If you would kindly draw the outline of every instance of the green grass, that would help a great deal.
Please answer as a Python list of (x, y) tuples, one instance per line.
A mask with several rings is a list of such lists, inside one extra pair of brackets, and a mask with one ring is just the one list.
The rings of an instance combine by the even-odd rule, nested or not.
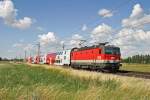
[(150, 72), (150, 64), (127, 64), (125, 62), (121, 68), (121, 70), (133, 71), (144, 72)]
[[(29, 65), (23, 64), (16, 64), (12, 63), (0, 62), (0, 100), (131, 100), (141, 100), (145, 99), (146, 100), (150, 99), (150, 90), (149, 88), (145, 88), (144, 84), (140, 82), (141, 83), (137, 84), (139, 80), (128, 81), (133, 84), (136, 83), (138, 87), (130, 87), (131, 84), (125, 84), (120, 80), (110, 78), (106, 77), (108, 78), (104, 80), (98, 77), (92, 78), (92, 76), (88, 77), (79, 77), (81, 72), (84, 75), (88, 74), (89, 75), (94, 73), (86, 72), (82, 72), (82, 70), (79, 74), (77, 70), (77, 72), (78, 76), (72, 74), (72, 70), (62, 69), (58, 69), (52, 68), (47, 70), (47, 69), (39, 67), (30, 67)], [(139, 84), (140, 85), (142, 84), (144, 85), (139, 88)]]

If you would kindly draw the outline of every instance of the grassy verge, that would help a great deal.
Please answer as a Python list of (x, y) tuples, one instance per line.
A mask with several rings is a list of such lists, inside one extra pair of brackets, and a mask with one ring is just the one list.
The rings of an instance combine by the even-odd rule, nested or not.
[(144, 72), (150, 72), (150, 64), (127, 64), (125, 62), (121, 68), (121, 70), (133, 71)]
[[(63, 69), (63, 68), (38, 65), (34, 66), (35, 67), (29, 65), (23, 64), (1, 63), (0, 66), (0, 100), (17, 100), (15, 99), (22, 100), (131, 100), (129, 99), (136, 100), (141, 100), (145, 99), (146, 100), (150, 99), (150, 83), (149, 85), (150, 80), (138, 79), (134, 78), (122, 77), (117, 76), (98, 73), (93, 72), (81, 71), (69, 69)], [(47, 71), (45, 68), (40, 67), (45, 67), (49, 69)]]

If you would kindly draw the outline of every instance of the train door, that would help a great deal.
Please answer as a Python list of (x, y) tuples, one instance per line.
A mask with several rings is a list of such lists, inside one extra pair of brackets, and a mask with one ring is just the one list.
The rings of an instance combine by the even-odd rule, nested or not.
[(96, 63), (96, 49), (93, 49), (92, 52), (92, 59), (91, 57), (92, 61), (92, 65), (95, 65)]
[(94, 66), (96, 66), (98, 62), (97, 59), (98, 54), (99, 56), (100, 49), (97, 48), (92, 51), (94, 51), (93, 54), (93, 62)]
[(96, 67), (97, 61), (97, 57), (98, 49), (95, 49), (94, 56), (94, 64)]

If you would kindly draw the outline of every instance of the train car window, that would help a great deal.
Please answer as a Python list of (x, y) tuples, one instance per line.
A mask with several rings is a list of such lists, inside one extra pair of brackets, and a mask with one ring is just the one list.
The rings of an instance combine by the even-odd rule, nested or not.
[(66, 56), (64, 56), (64, 60), (66, 60)]

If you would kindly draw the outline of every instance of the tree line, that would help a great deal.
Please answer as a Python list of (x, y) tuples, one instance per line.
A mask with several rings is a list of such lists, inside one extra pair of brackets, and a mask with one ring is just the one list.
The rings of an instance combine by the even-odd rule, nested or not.
[(19, 61), (23, 62), (24, 59), (20, 59), (16, 58), (12, 59), (4, 58), (0, 57), (0, 61)]
[(135, 63), (146, 64), (150, 64), (150, 55), (133, 55), (135, 56), (128, 57), (124, 59), (122, 59), (122, 62), (125, 63)]

